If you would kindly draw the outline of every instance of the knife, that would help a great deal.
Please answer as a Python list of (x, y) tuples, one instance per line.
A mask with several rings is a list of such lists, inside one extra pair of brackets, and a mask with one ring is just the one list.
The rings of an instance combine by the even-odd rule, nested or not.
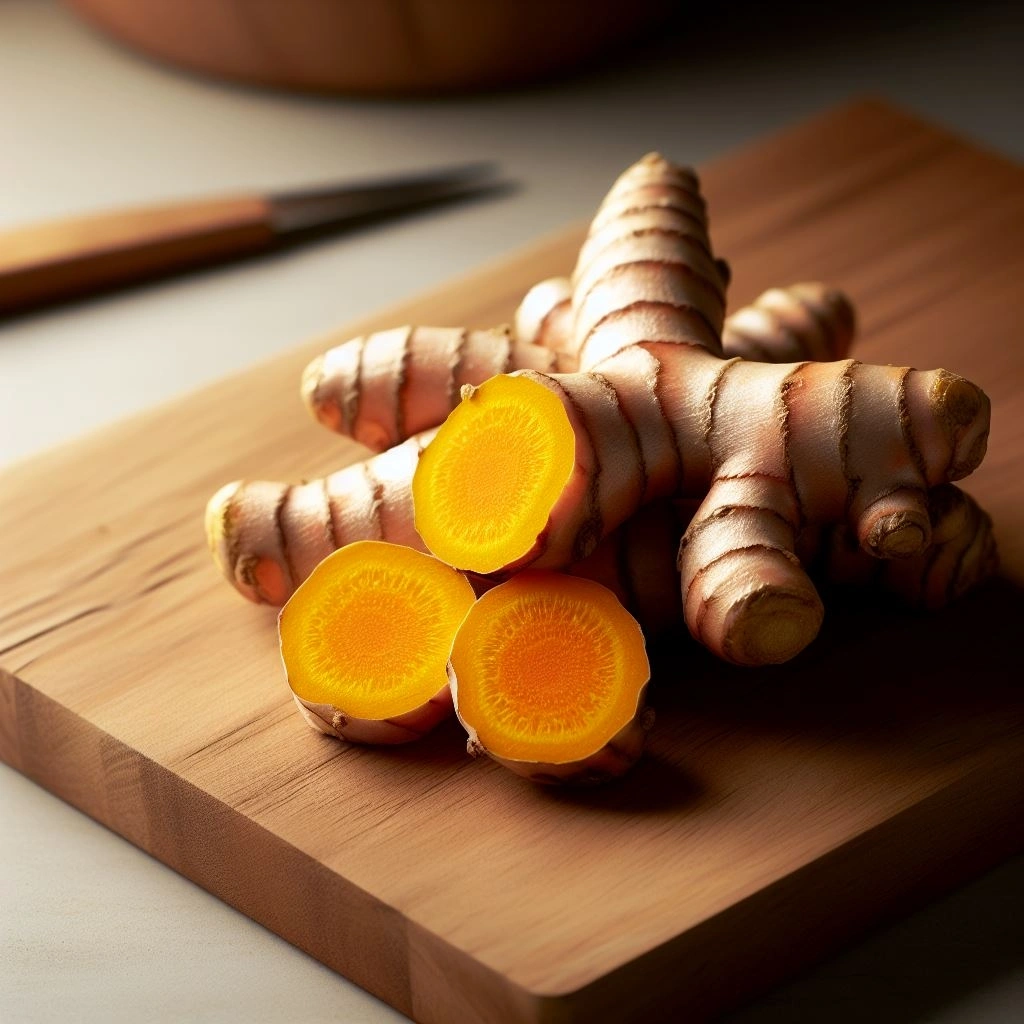
[(0, 231), (0, 317), (70, 299), (77, 298), (294, 245), (307, 240), (444, 203), (507, 190), (510, 185), (495, 178), (495, 164), (477, 163), (411, 175), (272, 194), (244, 193), (200, 200), (106, 212)]

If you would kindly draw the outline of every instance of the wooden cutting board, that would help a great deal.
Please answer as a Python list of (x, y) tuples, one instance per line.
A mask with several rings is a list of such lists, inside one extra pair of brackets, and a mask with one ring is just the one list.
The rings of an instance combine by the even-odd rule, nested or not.
[[(982, 385), (994, 400), (989, 459), (967, 486), (993, 513), (1004, 562), (1002, 579), (935, 617), (831, 603), (821, 639), (790, 667), (729, 672), (683, 642), (657, 665), (657, 722), (647, 758), (619, 786), (580, 794), (538, 789), (487, 761), (470, 760), (454, 724), (415, 747), (385, 750), (350, 747), (311, 732), (294, 709), (278, 664), (274, 611), (245, 604), (214, 572), (202, 538), (202, 506), (219, 484), (236, 477), (309, 478), (358, 456), (356, 445), (322, 434), (297, 401), (298, 374), (324, 338), (230, 379), (14, 467), (0, 477), (0, 758), (418, 1021), (497, 1022), (689, 1019), (733, 1005), (862, 931), (1019, 849), (1024, 841), (1024, 700), (1016, 675), (1024, 600), (1024, 345), (1024, 170), (879, 103), (866, 101), (830, 113), (703, 169), (717, 249), (734, 263), (734, 306), (773, 284), (820, 277), (849, 290), (862, 312), (862, 359), (954, 368)], [(532, 281), (570, 268), (581, 231), (574, 228), (453, 284), (342, 330), (333, 340), (404, 322), (486, 325), (506, 319)]]

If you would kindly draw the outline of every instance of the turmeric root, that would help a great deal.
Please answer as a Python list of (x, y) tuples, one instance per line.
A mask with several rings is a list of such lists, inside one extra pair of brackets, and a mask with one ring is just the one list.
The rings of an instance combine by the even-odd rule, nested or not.
[(414, 528), (411, 489), (412, 476), (423, 449), (436, 433), (430, 430), (365, 461), (354, 463), (324, 478), (295, 485), (268, 481), (233, 481), (220, 488), (208, 501), (205, 518), (206, 538), (216, 566), (241, 594), (254, 602), (281, 606), (330, 552), (357, 541), (385, 541), (422, 551), (427, 550)]
[(313, 360), (303, 372), (301, 394), (312, 415), (331, 430), (351, 436), (374, 451), (384, 451), (417, 433), (440, 425), (458, 400), (462, 385), (477, 384), (497, 374), (523, 368), (546, 370), (555, 369), (555, 355), (546, 348), (515, 342), (508, 327), (476, 331), (455, 328), (403, 327), (353, 339), (333, 348)]
[[(458, 402), (463, 385), (478, 385), (496, 374), (522, 369), (576, 371), (578, 360), (572, 340), (571, 286), (567, 278), (552, 278), (532, 288), (516, 310), (514, 335), (508, 327), (474, 331), (455, 328), (403, 327), (349, 340), (316, 357), (304, 370), (300, 391), (312, 416), (333, 431), (351, 436), (376, 452), (383, 451), (420, 432), (440, 425)], [(852, 308), (843, 295), (818, 284), (802, 284), (770, 291), (728, 319), (723, 343), (730, 354), (757, 359), (840, 358), (847, 351), (853, 332)], [(727, 274), (723, 261), (718, 261), (720, 273)]]
[(726, 357), (740, 357), (751, 361), (768, 362), (831, 361), (845, 358), (849, 353), (855, 331), (855, 317), (852, 304), (842, 293), (819, 283), (801, 283), (785, 288), (772, 288), (763, 293), (751, 304), (727, 318), (723, 327), (722, 342)]
[[(569, 372), (578, 368), (573, 339), (572, 286), (569, 277), (554, 277), (543, 280), (529, 289), (517, 308), (513, 318), (514, 334), (519, 342), (540, 345), (555, 352), (560, 356), (556, 368), (561, 372)], [(728, 285), (732, 270), (724, 259), (715, 259), (724, 286)]]
[[(722, 345), (726, 356), (766, 362), (827, 361), (844, 358), (849, 352), (855, 332), (855, 315), (851, 302), (842, 292), (817, 282), (806, 282), (783, 288), (772, 288), (726, 319), (722, 334)], [(570, 372), (579, 368), (572, 341), (571, 283), (567, 277), (544, 280), (529, 290), (517, 309), (514, 319), (516, 337), (523, 342), (540, 345), (557, 353), (556, 367), (559, 372)]]
[(457, 714), (468, 733), (470, 753), (486, 753), (510, 769), (537, 782), (600, 782), (625, 772), (639, 757), (654, 713), (644, 708), (644, 692), (651, 673), (641, 630), (611, 592), (591, 581), (551, 572), (525, 572), (485, 593), (470, 609), (455, 638), (448, 672)]
[(559, 357), (556, 367), (561, 373), (576, 369), (576, 359), (572, 347), (572, 288), (568, 277), (554, 277), (539, 282), (528, 291), (514, 313), (513, 324), (515, 337), (522, 343), (538, 345), (555, 352)]
[(446, 668), (456, 631), (476, 597), (466, 577), (428, 555), (391, 544), (365, 540), (333, 553), (316, 567), (283, 608), (279, 619), (282, 659), (294, 697), (307, 722), (320, 731), (354, 742), (393, 744), (414, 741), (453, 713)]
[(865, 555), (850, 530), (837, 526), (816, 537), (810, 530), (802, 540), (800, 556), (813, 573), (833, 584), (877, 587), (896, 596), (909, 605), (932, 610), (942, 608), (994, 574), (998, 567), (998, 556), (991, 518), (971, 497), (951, 483), (934, 488), (927, 497), (931, 526), (931, 545), (920, 554), (906, 559), (880, 560)]
[(700, 344), (721, 355), (721, 331), (724, 317), (726, 277), (721, 262), (715, 260), (709, 238), (705, 204), (696, 174), (689, 168), (671, 164), (652, 153), (620, 175), (596, 213), (572, 274), (573, 340), (580, 370), (588, 370), (601, 360), (640, 339), (678, 341)]
[(564, 572), (598, 582), (614, 593), (625, 608), (637, 619), (649, 640), (670, 630), (677, 629), (683, 622), (680, 598), (680, 578), (676, 562), (680, 541), (695, 508), (694, 502), (663, 500), (646, 505), (604, 539), (588, 557), (567, 567)]
[[(414, 526), (411, 487), (413, 473), (421, 453), (435, 433), (428, 430), (377, 456), (345, 468), (323, 479), (297, 485), (264, 481), (235, 481), (222, 487), (207, 504), (206, 534), (216, 565), (230, 582), (249, 600), (281, 605), (321, 559), (338, 547), (356, 540), (383, 540), (427, 550)], [(852, 335), (853, 311), (843, 293), (819, 284), (802, 284), (779, 290), (786, 297), (787, 326), (770, 318), (756, 319), (747, 337), (757, 337), (757, 357), (778, 362), (794, 348), (808, 352), (823, 348), (838, 356), (848, 349)], [(729, 328), (733, 321), (747, 322), (760, 307), (762, 300), (737, 312), (726, 321), (725, 343), (727, 355), (734, 336)], [(447, 408), (450, 381), (438, 383), (441, 400), (435, 409)], [(430, 396), (423, 394), (420, 409), (429, 408)], [(475, 367), (486, 368), (486, 359), (474, 360)]]
[[(862, 550), (855, 535), (844, 524), (830, 524), (806, 530), (799, 539), (797, 554), (814, 579), (826, 585), (869, 587), (890, 595), (910, 607), (940, 609), (995, 573), (998, 560), (991, 519), (971, 497), (951, 483), (934, 488), (928, 496), (932, 544), (920, 554), (906, 559), (876, 559)], [(604, 540), (590, 557), (569, 567), (568, 572), (591, 579), (610, 589), (637, 619), (649, 638), (683, 623), (679, 574), (676, 563), (679, 541), (698, 506), (693, 500), (651, 502)]]
[[(930, 543), (927, 489), (970, 474), (984, 456), (989, 424), (989, 400), (979, 388), (952, 373), (866, 365), (853, 361), (767, 365), (722, 357), (722, 293), (692, 175), (652, 154), (630, 169), (613, 187), (597, 216), (575, 272), (573, 288), (574, 331), (580, 365), (592, 371), (557, 375), (524, 370), (469, 388), (418, 463), (413, 484), (415, 526), (429, 549), (449, 564), (480, 573), (501, 575), (527, 567), (559, 567), (582, 559), (644, 503), (670, 495), (706, 495), (684, 539), (681, 564), (686, 623), (717, 655), (751, 666), (788, 660), (814, 638), (822, 619), (822, 602), (795, 554), (796, 536), (809, 524), (847, 522), (865, 550), (882, 557), (914, 557)], [(501, 431), (514, 422), (527, 441), (513, 449)], [(638, 207), (644, 214), (646, 227), (635, 227)]]

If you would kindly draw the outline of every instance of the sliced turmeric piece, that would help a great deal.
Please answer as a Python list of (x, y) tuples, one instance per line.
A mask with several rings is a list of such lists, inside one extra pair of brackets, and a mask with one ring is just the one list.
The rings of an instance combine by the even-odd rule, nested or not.
[(456, 630), (476, 597), (466, 577), (428, 555), (399, 545), (376, 541), (362, 541), (348, 545), (325, 558), (289, 599), (278, 618), (282, 656), (290, 688), (307, 721), (317, 729), (347, 740), (370, 743), (400, 743), (418, 738), (451, 714), (453, 706), (446, 678), (446, 666)]
[(446, 443), (428, 446), (421, 457), (412, 483), (416, 529), (429, 549), (448, 564), (484, 574), (509, 567), (533, 549), (546, 526), (549, 512), (569, 482), (574, 467), (575, 445), (573, 430), (559, 397), (549, 388), (524, 377), (500, 375), (475, 388), (464, 388), (463, 400), (445, 423)]
[(644, 694), (650, 671), (640, 627), (609, 590), (592, 581), (539, 570), (528, 570), (487, 592), (473, 606), (459, 630), (452, 651), (449, 675), (458, 716), (469, 734), (470, 753), (486, 753), (514, 771), (540, 782), (594, 782), (617, 776), (630, 767), (640, 755), (654, 713), (644, 708)]

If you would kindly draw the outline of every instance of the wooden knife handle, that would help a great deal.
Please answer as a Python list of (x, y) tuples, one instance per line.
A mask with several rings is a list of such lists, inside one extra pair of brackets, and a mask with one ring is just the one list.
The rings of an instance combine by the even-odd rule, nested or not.
[(0, 233), (0, 315), (88, 294), (259, 251), (269, 247), (275, 239), (269, 199), (256, 195), (242, 195), (226, 198), (108, 213), (39, 224)]

